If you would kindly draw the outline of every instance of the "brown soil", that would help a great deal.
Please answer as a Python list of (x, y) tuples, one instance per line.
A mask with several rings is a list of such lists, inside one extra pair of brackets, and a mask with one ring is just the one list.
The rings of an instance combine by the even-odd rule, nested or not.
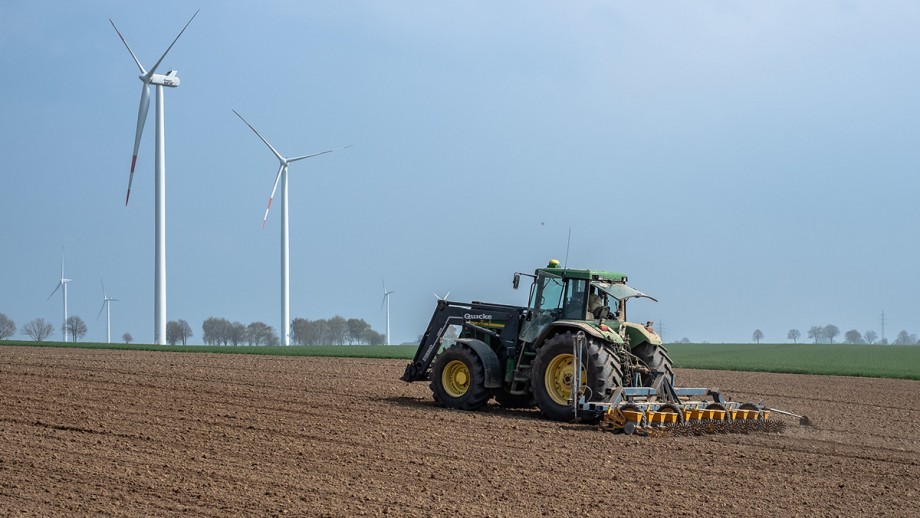
[(793, 419), (785, 433), (691, 437), (646, 438), (599, 432), (594, 427), (544, 421), (536, 411), (510, 411), (493, 407), (474, 413), (434, 407), (427, 384), (398, 381), (406, 361), (137, 352), (15, 347), (0, 347), (0, 515), (203, 515), (207, 516), (318, 515), (614, 516), (622, 514), (704, 516), (719, 514), (810, 516), (917, 516), (920, 494), (920, 382), (857, 378), (678, 370), (678, 380), (682, 386), (718, 386), (735, 400), (756, 401), (811, 416), (816, 426), (800, 428)]

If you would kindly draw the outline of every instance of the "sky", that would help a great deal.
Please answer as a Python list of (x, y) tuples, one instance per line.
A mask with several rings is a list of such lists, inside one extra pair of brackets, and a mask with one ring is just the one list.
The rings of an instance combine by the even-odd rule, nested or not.
[(62, 246), (69, 287), (69, 313), (87, 321), (86, 341), (105, 341), (101, 279), (112, 302), (112, 338), (129, 331), (137, 342), (152, 342), (154, 323), (154, 102), (143, 134), (130, 204), (124, 206), (139, 100), (138, 69), (108, 21), (111, 17), (146, 68), (152, 65), (199, 7), (200, 12), (157, 70), (178, 70), (182, 85), (165, 91), (167, 222), (167, 319), (186, 319), (200, 343), (202, 322), (210, 316), (280, 326), (280, 205), (276, 201), (265, 228), (259, 228), (279, 162), (231, 110), (236, 109), (283, 154), (293, 156), (349, 145), (345, 150), (297, 162), (290, 168), (291, 318), (365, 318), (379, 333), (386, 329), (382, 280), (391, 294), (391, 342), (414, 341), (425, 329), (439, 294), (452, 300), (526, 304), (528, 290), (512, 290), (513, 272), (531, 272), (554, 258), (573, 266), (626, 272), (632, 286), (659, 299), (632, 302), (629, 320), (657, 322), (666, 341), (748, 342), (757, 328), (768, 342), (785, 342), (788, 329), (825, 325), (882, 333), (892, 340), (900, 330), (920, 332), (918, 250), (920, 167), (920, 5), (914, 2), (798, 1), (615, 2), (241, 1), (162, 2), (6, 0), (0, 4), (0, 250), (0, 310), (20, 327), (39, 316), (54, 323), (61, 339), (62, 296), (49, 297), (60, 276)]

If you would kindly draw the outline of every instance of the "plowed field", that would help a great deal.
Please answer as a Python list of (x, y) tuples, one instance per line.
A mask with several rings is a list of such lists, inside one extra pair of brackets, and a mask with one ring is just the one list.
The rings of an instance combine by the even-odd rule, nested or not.
[(716, 515), (849, 516), (918, 516), (920, 508), (920, 382), (836, 377), (677, 370), (682, 386), (718, 386), (735, 400), (763, 400), (772, 406), (810, 415), (817, 426), (803, 429), (793, 421), (784, 433), (693, 437), (644, 438), (600, 432), (589, 426), (544, 421), (536, 411), (513, 411), (492, 407), (480, 412), (451, 411), (433, 406), (427, 384), (399, 382), (405, 361), (0, 347), (0, 515), (256, 516), (273, 515), (520, 516)]

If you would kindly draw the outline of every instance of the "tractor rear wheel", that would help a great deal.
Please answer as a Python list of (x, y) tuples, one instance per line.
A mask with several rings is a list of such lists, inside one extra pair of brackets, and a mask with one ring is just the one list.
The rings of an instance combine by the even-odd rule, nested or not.
[(432, 368), (430, 387), (435, 401), (440, 405), (446, 407), (467, 410), (473, 410), (482, 407), (492, 395), (485, 385), (485, 369), (482, 361), (472, 349), (464, 345), (455, 345), (444, 350), (435, 358)]
[(643, 342), (632, 349), (632, 353), (648, 366), (653, 374), (642, 374), (641, 377), (642, 386), (650, 387), (654, 380), (655, 373), (662, 373), (673, 388), (675, 377), (673, 367), (673, 362), (667, 353), (667, 349), (662, 345), (658, 345), (647, 342)]
[[(571, 400), (572, 396), (571, 384), (573, 380), (575, 359), (573, 355), (575, 337), (570, 331), (554, 336), (545, 342), (538, 352), (533, 362), (531, 384), (537, 405), (546, 417), (559, 421), (572, 421), (575, 416)], [(593, 337), (588, 337), (582, 351), (581, 388), (588, 401), (605, 401), (611, 396), (614, 389), (622, 385), (622, 375), (618, 358)]]

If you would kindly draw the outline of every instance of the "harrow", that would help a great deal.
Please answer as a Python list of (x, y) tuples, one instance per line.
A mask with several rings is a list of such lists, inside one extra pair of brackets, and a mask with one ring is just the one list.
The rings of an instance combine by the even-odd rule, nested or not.
[[(771, 414), (797, 418), (801, 426), (811, 426), (809, 417), (767, 407), (761, 403), (740, 403), (727, 400), (717, 389), (672, 387), (667, 377), (661, 377), (654, 387), (619, 387), (607, 402), (591, 402), (584, 391), (579, 376), (572, 376), (571, 394), (579, 394), (578, 400), (572, 402), (577, 420), (596, 421), (599, 429), (618, 433), (657, 436), (763, 432), (770, 433), (782, 433), (786, 428), (786, 422), (771, 418)], [(579, 333), (573, 348), (574, 372), (580, 372), (583, 334)]]

